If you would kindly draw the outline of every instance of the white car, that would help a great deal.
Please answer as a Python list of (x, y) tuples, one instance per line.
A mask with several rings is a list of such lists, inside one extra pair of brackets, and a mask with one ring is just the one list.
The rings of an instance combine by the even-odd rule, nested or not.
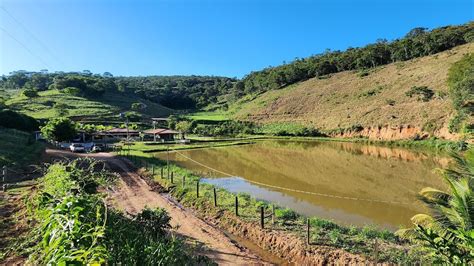
[(74, 143), (69, 146), (71, 152), (85, 152), (85, 148), (82, 144), (76, 143)]
[(100, 152), (105, 151), (106, 146), (104, 144), (98, 143), (94, 145), (92, 149), (93, 152)]

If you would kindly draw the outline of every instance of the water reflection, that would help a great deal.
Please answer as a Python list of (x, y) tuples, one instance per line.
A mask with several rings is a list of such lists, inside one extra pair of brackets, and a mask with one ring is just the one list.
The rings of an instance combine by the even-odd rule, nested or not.
[[(409, 219), (413, 214), (424, 211), (423, 205), (416, 199), (416, 195), (421, 188), (428, 186), (443, 188), (442, 180), (432, 170), (447, 162), (446, 158), (419, 152), (351, 143), (306, 141), (261, 141), (252, 145), (181, 151), (185, 155), (201, 163), (242, 178), (230, 178), (218, 173), (211, 174), (208, 169), (178, 155), (171, 153), (171, 160), (184, 167), (200, 173), (204, 176), (216, 178), (207, 181), (237, 192), (246, 192), (261, 199), (272, 201), (291, 208), (303, 214), (333, 219), (348, 224), (374, 224), (384, 228), (395, 229), (402, 225), (409, 225)], [(253, 181), (285, 188), (341, 196), (392, 202), (388, 203), (352, 200), (323, 196), (313, 195), (252, 184), (246, 181)], [(164, 159), (166, 154), (156, 154)]]

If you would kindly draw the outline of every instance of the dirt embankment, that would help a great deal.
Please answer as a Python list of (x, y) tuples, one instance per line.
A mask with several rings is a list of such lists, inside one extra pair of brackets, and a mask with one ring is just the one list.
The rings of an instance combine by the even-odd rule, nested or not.
[(420, 127), (408, 125), (392, 126), (386, 125), (384, 126), (374, 126), (356, 129), (348, 129), (344, 131), (330, 134), (331, 137), (346, 138), (366, 138), (376, 140), (392, 140), (415, 139), (426, 139), (435, 136), (442, 139), (451, 140), (458, 140), (460, 135), (450, 133), (447, 127), (435, 130), (431, 133), (427, 132)]
[(255, 222), (248, 222), (243, 220), (226, 210), (218, 210), (208, 204), (200, 202), (199, 205), (194, 203), (187, 204), (187, 206), (195, 209), (201, 216), (205, 220), (209, 223), (237, 236), (248, 240), (256, 244), (260, 247), (271, 252), (272, 254), (276, 254), (289, 263), (299, 265), (320, 265), (335, 264), (350, 265), (366, 263), (370, 263), (370, 260), (362, 256), (353, 254), (343, 250), (328, 246), (316, 245), (309, 245), (299, 237), (291, 233), (274, 230), (270, 228), (262, 228)]

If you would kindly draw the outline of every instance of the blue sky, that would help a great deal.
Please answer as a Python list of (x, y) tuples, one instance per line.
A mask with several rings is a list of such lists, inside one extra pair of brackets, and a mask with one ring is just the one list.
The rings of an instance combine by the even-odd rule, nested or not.
[(177, 0), (159, 1), (121, 0), (0, 0), (0, 75), (19, 69), (36, 71), (42, 69), (69, 71), (80, 71), (86, 69), (96, 73), (110, 72), (116, 75), (213, 75), (240, 77), (254, 70), (322, 52), (328, 48), (334, 50), (362, 46), (379, 38), (394, 39), (402, 36), (412, 28), (421, 26), (431, 28), (445, 25), (460, 24), (473, 20), (474, 7), (472, 0), (461, 1), (457, 0), (437, 1), (402, 0), (354, 1), (333, 0), (317, 1), (223, 0), (219, 1)]

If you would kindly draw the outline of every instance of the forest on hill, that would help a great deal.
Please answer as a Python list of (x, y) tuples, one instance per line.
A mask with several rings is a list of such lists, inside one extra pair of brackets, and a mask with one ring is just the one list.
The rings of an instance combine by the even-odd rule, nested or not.
[(326, 75), (349, 70), (364, 70), (399, 61), (404, 61), (441, 52), (466, 43), (474, 41), (474, 22), (470, 22), (465, 24), (457, 26), (447, 26), (438, 28), (431, 30), (419, 27), (413, 29), (402, 38), (394, 40), (390, 42), (385, 39), (380, 39), (376, 42), (359, 48), (349, 48), (345, 51), (332, 51), (328, 50), (324, 53), (305, 58), (297, 59), (292, 62), (274, 67), (269, 67), (262, 70), (253, 72), (246, 76), (234, 86), (234, 92), (240, 95), (258, 92), (259, 93), (280, 88), (305, 80), (316, 77), (324, 78)]
[(30, 98), (36, 97), (38, 92), (49, 90), (57, 90), (72, 95), (80, 96), (88, 98), (99, 98), (106, 92), (115, 92), (123, 94), (134, 94), (148, 100), (162, 105), (172, 109), (193, 109), (200, 108), (217, 101), (217, 97), (230, 92), (236, 80), (232, 78), (207, 76), (157, 76), (135, 77), (114, 77), (111, 73), (107, 72), (103, 74), (94, 74), (87, 70), (80, 72), (61, 72), (49, 73), (46, 71), (38, 72), (16, 71), (7, 76), (3, 76), (0, 82), (0, 89), (9, 90), (22, 90), (22, 94)]
[(23, 90), (23, 94), (29, 97), (34, 97), (36, 92), (51, 89), (57, 89), (64, 92), (85, 97), (99, 97), (106, 91), (135, 94), (143, 98), (172, 109), (200, 109), (210, 104), (218, 102), (219, 96), (232, 95), (231, 99), (237, 99), (247, 94), (253, 94), (281, 88), (302, 81), (315, 77), (324, 78), (331, 74), (348, 70), (359, 70), (361, 76), (368, 69), (398, 61), (404, 61), (437, 53), (470, 42), (474, 41), (474, 21), (458, 26), (447, 26), (429, 30), (425, 28), (415, 28), (409, 32), (402, 38), (391, 41), (381, 39), (374, 43), (358, 48), (350, 48), (345, 51), (327, 51), (321, 54), (300, 59), (279, 66), (266, 68), (260, 71), (251, 72), (240, 80), (235, 78), (208, 76), (150, 76), (136, 77), (114, 76), (108, 72), (101, 74), (94, 74), (87, 70), (80, 72), (58, 72), (50, 73), (46, 70), (39, 72), (16, 71), (2, 77), (0, 81), (0, 89), (9, 90)]

